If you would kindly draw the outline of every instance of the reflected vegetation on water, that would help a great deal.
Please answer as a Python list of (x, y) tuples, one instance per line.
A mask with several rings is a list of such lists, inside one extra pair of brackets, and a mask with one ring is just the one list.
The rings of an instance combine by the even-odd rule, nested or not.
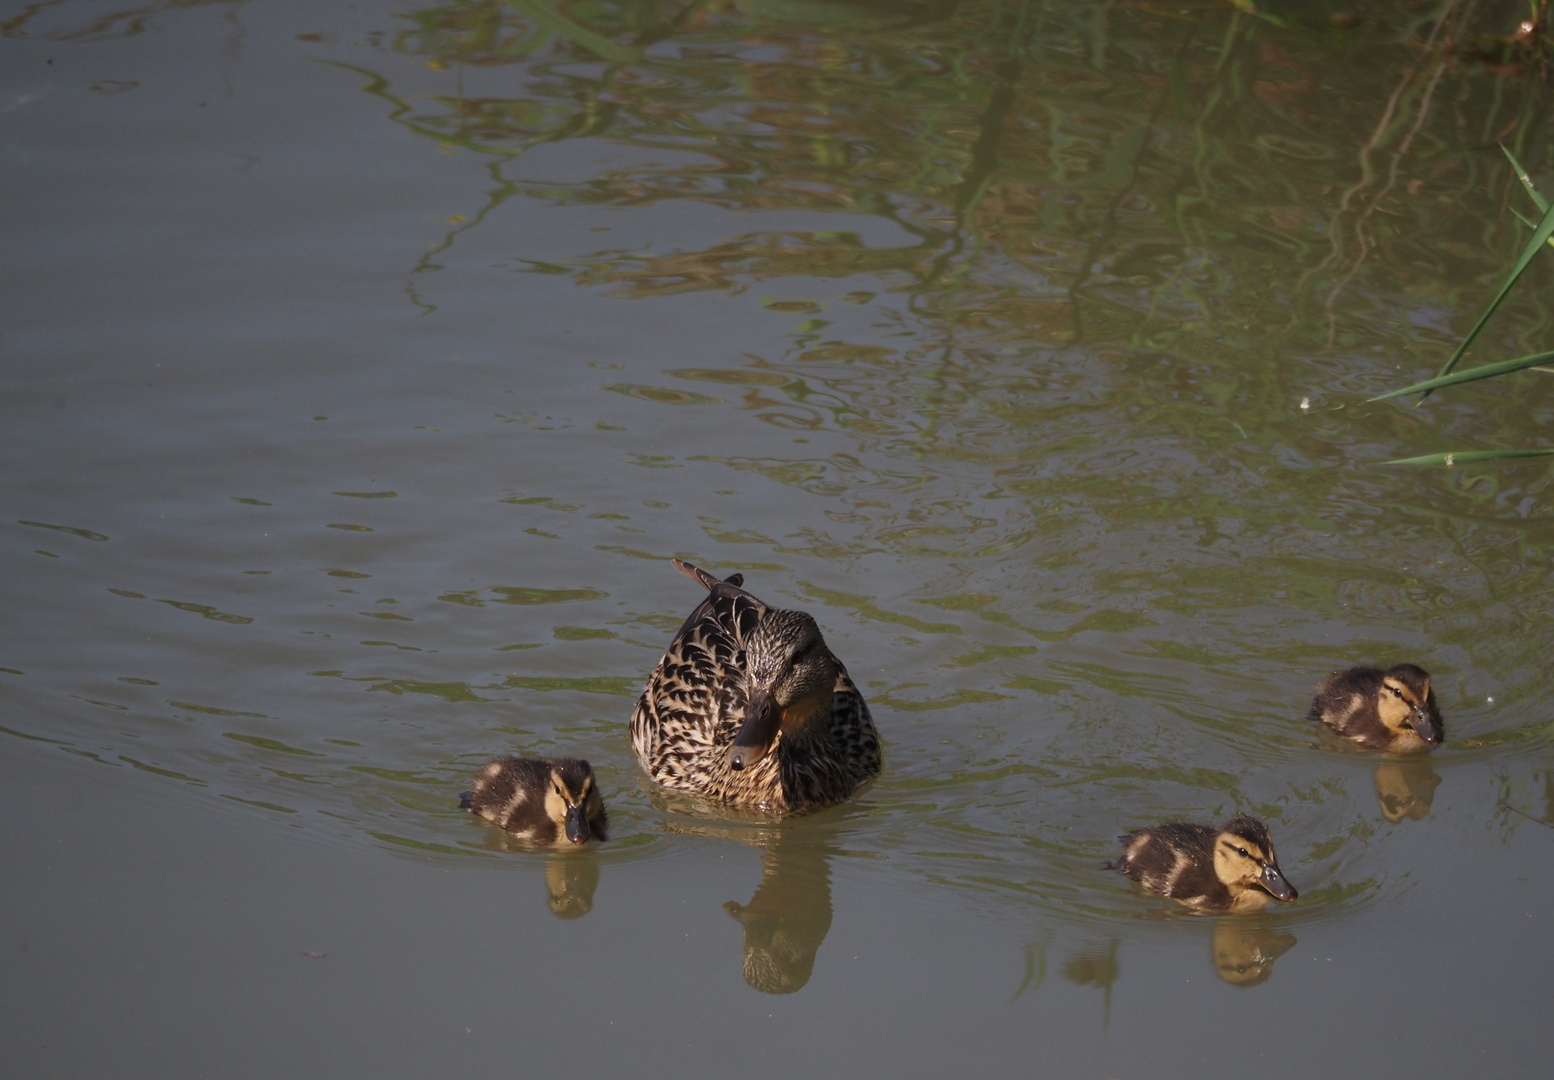
[[(417, 151), (434, 147), (464, 206), (425, 196), (388, 237), (406, 285), (370, 346), (386, 352), (410, 316), (482, 359), (359, 397), (352, 433), (279, 436), (320, 461), (306, 491), (249, 468), (243, 430), (191, 427), (220, 466), (188, 500), (118, 517), (87, 501), (12, 514), (16, 559), (57, 562), (80, 588), (49, 641), (88, 625), (117, 643), (70, 666), (22, 642), (4, 675), (55, 710), (9, 714), (0, 732), (240, 802), (260, 813), (450, 862), (501, 857), (534, 867), (559, 918), (588, 915), (601, 879), (721, 826), (715, 813), (680, 811), (643, 786), (625, 737), (632, 701), (690, 601), (665, 560), (683, 556), (812, 612), (867, 696), (886, 744), (886, 773), (844, 813), (720, 836), (762, 864), (754, 895), (724, 907), (742, 928), (745, 982), (767, 994), (806, 986), (833, 918), (832, 876), (848, 851), (1017, 924), (1033, 960), (1022, 993), (1041, 985), (1050, 925), (1091, 936), (1059, 963), (1064, 980), (1112, 994), (1128, 943), (1177, 922), (1097, 868), (1125, 827), (1251, 812), (1269, 823), (1302, 897), (1293, 914), (1202, 923), (1220, 979), (1255, 987), (1295, 942), (1296, 923), (1348, 917), (1417, 886), (1388, 842), (1427, 830), (1446, 849), (1554, 821), (1548, 657), (1554, 644), (1551, 468), (1537, 462), (1425, 472), (1378, 467), (1405, 452), (1526, 444), (1554, 424), (1554, 383), (1545, 374), (1412, 407), (1361, 402), (1437, 366), (1496, 285), (1524, 234), (1502, 207), (1518, 185), (1495, 144), (1547, 176), (1549, 89), (1503, 23), (1518, 4), (1383, 4), (1348, 24), (1340, 7), (1139, 3), (484, 0), (408, 5), (361, 35), (292, 27), (291, 46)], [(447, 798), (496, 753), (588, 757), (615, 823), (609, 844), (542, 856), (462, 820)], [(1333, 752), (1303, 718), (1316, 679), (1337, 666), (1409, 660), (1430, 668), (1451, 727), (1445, 747), (1409, 761)], [(7, 40), (61, 45), (161, 33), (200, 4), (32, 4), (0, 23)], [(1554, 321), (1538, 267), (1477, 346), (1511, 356), (1547, 346)], [(451, 383), (470, 388), (447, 432), (422, 422), (423, 398)], [(596, 330), (587, 347), (515, 355), (513, 339)], [(359, 165), (362, 188), (401, 190), (380, 164)], [(215, 655), (231, 660), (225, 681), (195, 669)], [(520, 312), (496, 331), (480, 315), (510, 305)], [(24, 607), (53, 611), (54, 577)], [(1453, 835), (1431, 805), (1453, 800)]]

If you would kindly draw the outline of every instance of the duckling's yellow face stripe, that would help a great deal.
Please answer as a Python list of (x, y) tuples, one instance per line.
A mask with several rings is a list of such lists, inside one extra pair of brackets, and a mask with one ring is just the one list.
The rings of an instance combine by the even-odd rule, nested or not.
[(1389, 677), (1384, 679), (1377, 704), (1378, 714), (1384, 725), (1394, 731), (1411, 730), (1410, 719), (1414, 712), (1422, 703), (1411, 688), (1397, 678)]
[(1257, 843), (1230, 833), (1221, 833), (1216, 839), (1214, 858), (1216, 876), (1225, 885), (1251, 884), (1261, 876), (1264, 866), (1272, 862), (1271, 858)]
[(559, 824), (565, 822), (568, 806), (568, 802), (565, 785), (552, 773), (545, 791), (545, 812), (547, 817)]

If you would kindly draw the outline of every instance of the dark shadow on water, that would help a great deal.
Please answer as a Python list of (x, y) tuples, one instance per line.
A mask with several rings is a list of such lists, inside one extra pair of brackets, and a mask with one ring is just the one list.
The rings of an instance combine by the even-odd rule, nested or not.
[(1297, 944), (1296, 936), (1286, 931), (1280, 931), (1270, 919), (1260, 916), (1224, 916), (1216, 919), (1211, 941), (1211, 957), (1216, 972), (1223, 981), (1237, 987), (1249, 987), (1259, 985), (1271, 977), (1273, 962)]
[(830, 884), (830, 842), (835, 829), (799, 821), (772, 830), (771, 838), (763, 844), (761, 880), (747, 905), (730, 900), (722, 908), (742, 925), (743, 935), (743, 975), (749, 986), (764, 993), (789, 995), (803, 988), (811, 977), (817, 954), (830, 928), (833, 914)]
[(1388, 822), (1398, 823), (1405, 819), (1422, 820), (1429, 812), (1435, 791), (1443, 779), (1435, 772), (1429, 757), (1422, 757), (1400, 760), (1385, 760), (1377, 764), (1373, 773), (1373, 780), (1382, 813)]

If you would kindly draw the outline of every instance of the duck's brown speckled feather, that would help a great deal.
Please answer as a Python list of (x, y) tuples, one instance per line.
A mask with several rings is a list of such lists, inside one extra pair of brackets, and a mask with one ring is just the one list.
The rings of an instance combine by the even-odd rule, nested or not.
[(740, 574), (721, 582), (691, 566), (683, 571), (709, 587), (709, 593), (682, 625), (638, 700), (630, 723), (633, 747), (651, 779), (667, 787), (721, 801), (782, 811), (819, 808), (845, 799), (880, 770), (880, 739), (863, 698), (838, 660), (829, 728), (815, 735), (781, 735), (775, 749), (741, 771), (731, 768), (724, 758), (740, 729), (748, 703), (744, 648), (772, 608), (741, 588)]

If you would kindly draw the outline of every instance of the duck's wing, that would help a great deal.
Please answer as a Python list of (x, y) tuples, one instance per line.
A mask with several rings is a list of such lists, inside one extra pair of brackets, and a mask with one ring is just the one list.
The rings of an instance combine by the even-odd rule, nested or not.
[(833, 737), (842, 748), (854, 784), (861, 784), (878, 774), (881, 768), (881, 745), (879, 735), (863, 697), (840, 662), (837, 661), (838, 675), (834, 689), (831, 731)]
[(696, 790), (704, 789), (708, 771), (716, 768), (723, 748), (732, 742), (744, 718), (747, 702), (743, 664), (745, 643), (769, 608), (740, 587), (740, 574), (721, 581), (697, 567), (675, 559), (675, 567), (710, 591), (680, 628), (640, 696), (631, 723), (633, 745), (651, 777), (666, 786)]

